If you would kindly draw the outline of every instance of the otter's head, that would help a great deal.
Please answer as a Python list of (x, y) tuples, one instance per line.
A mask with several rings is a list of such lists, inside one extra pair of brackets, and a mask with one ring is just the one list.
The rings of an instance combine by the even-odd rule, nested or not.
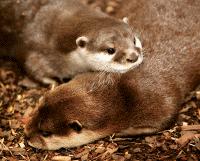
[(87, 35), (83, 35), (77, 38), (76, 42), (80, 56), (88, 65), (91, 70), (96, 71), (102, 71), (113, 72), (124, 73), (136, 67), (142, 63), (143, 59), (142, 46), (140, 41), (131, 28), (128, 24), (120, 20), (112, 23), (108, 21), (108, 24), (103, 24), (90, 30)]
[(81, 90), (76, 91), (78, 94), (72, 90), (70, 86), (67, 85), (58, 87), (55, 90), (48, 92), (40, 102), (38, 107), (34, 110), (27, 123), (25, 127), (25, 134), (29, 145), (38, 149), (55, 150), (62, 148), (67, 148), (79, 146), (93, 141), (106, 136), (111, 133), (106, 130), (107, 126), (104, 123), (104, 111), (103, 107), (96, 108), (92, 105), (94, 100), (90, 100), (90, 98), (85, 98), (87, 94), (86, 93), (82, 96)]

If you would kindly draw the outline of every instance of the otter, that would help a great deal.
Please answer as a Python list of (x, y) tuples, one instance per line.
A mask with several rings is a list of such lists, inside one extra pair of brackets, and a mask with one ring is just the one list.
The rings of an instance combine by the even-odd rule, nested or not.
[(197, 0), (192, 2), (171, 0), (172, 1), (158, 0), (149, 1), (143, 0), (139, 1), (135, 0), (130, 0), (129, 3), (122, 6), (122, 11), (118, 11), (123, 15), (129, 13), (130, 24), (133, 24), (141, 30), (142, 39), (144, 40), (145, 58), (144, 62), (137, 68), (124, 74), (98, 72), (81, 74), (69, 82), (55, 88), (54, 90), (47, 92), (41, 100), (38, 106), (31, 115), (25, 127), (25, 134), (29, 145), (40, 149), (55, 150), (63, 147), (67, 148), (79, 146), (99, 139), (115, 133), (120, 136), (125, 136), (156, 133), (157, 132), (170, 127), (176, 119), (182, 101), (187, 93), (195, 88), (200, 82), (200, 23), (199, 19), (200, 15), (200, 2)]
[(140, 41), (131, 27), (127, 23), (126, 18), (124, 21), (114, 18), (103, 13), (92, 9), (77, 0), (47, 0), (43, 1), (37, 0), (22, 0), (20, 1), (13, 0), (9, 1), (0, 1), (0, 14), (1, 18), (0, 23), (0, 31), (1, 35), (0, 42), (0, 55), (14, 55), (17, 60), (22, 64), (29, 75), (36, 79), (36, 80), (45, 84), (54, 84), (55, 80), (62, 80), (74, 77), (76, 74), (91, 71), (103, 71), (124, 73), (138, 66), (143, 60), (142, 46)]

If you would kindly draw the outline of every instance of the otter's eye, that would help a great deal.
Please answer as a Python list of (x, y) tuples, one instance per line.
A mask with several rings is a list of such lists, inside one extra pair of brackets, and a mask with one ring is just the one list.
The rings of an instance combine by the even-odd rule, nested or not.
[(115, 53), (116, 50), (113, 48), (109, 48), (105, 50), (107, 51), (107, 53), (111, 55)]
[(70, 122), (69, 127), (75, 131), (80, 132), (82, 129), (82, 125), (78, 122), (76, 121), (71, 123)]
[(47, 131), (40, 131), (41, 135), (44, 137), (50, 137), (48, 136), (52, 135), (52, 133)]
[(136, 45), (136, 40), (135, 36), (133, 41), (134, 45)]

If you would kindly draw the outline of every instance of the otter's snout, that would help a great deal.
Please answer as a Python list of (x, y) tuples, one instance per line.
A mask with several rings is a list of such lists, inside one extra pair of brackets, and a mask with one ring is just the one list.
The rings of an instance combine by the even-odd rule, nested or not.
[(137, 62), (139, 58), (141, 53), (135, 50), (136, 51), (121, 52), (123, 51), (116, 53), (116, 54), (113, 60), (116, 62), (125, 64), (128, 63), (133, 63)]
[(126, 62), (131, 63), (133, 63), (137, 61), (139, 56), (140, 55), (136, 52), (131, 52), (133, 53), (128, 54), (126, 58)]

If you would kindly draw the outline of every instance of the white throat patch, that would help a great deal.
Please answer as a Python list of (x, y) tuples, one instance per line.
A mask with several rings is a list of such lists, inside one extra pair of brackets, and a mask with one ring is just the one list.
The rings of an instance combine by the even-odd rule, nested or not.
[(97, 132), (94, 132), (90, 130), (82, 129), (83, 130), (79, 133), (73, 132), (67, 136), (56, 136), (46, 137), (48, 138), (43, 137), (42, 139), (45, 144), (46, 145), (42, 145), (42, 143), (36, 142), (28, 142), (29, 145), (36, 148), (50, 150), (57, 150), (61, 148), (70, 148), (79, 146), (92, 142), (101, 138), (105, 137), (107, 135), (103, 135)]

